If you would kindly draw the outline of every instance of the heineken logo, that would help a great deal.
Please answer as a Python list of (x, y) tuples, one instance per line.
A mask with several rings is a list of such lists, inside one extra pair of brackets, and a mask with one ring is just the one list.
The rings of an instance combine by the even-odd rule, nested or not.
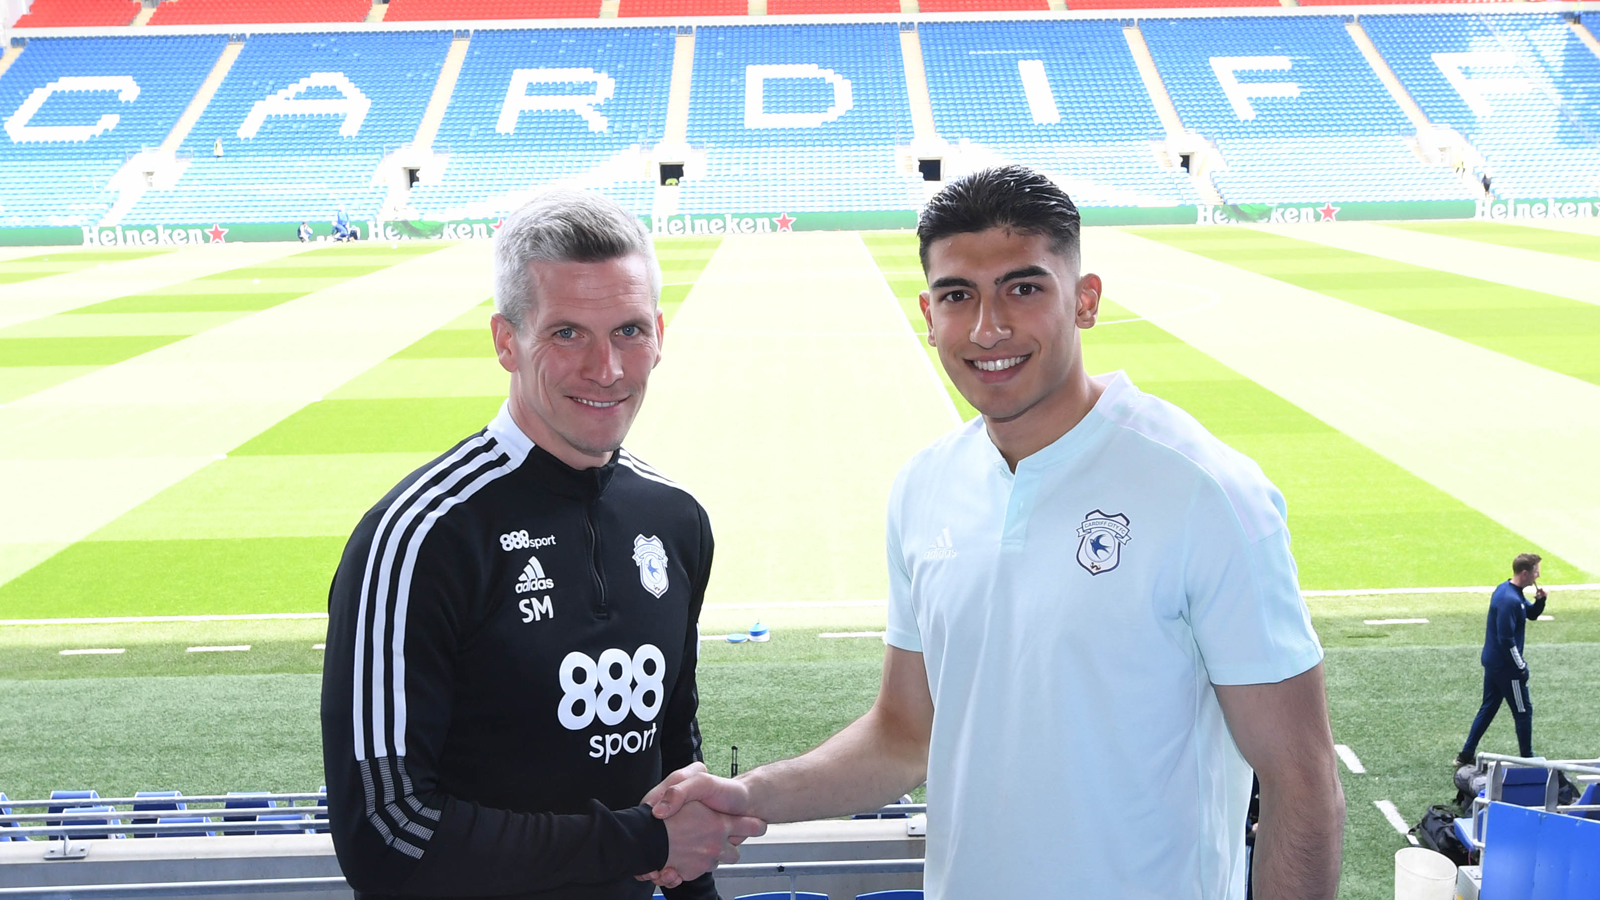
[(783, 212), (776, 216), (747, 216), (728, 214), (714, 215), (694, 215), (688, 214), (656, 218), (652, 218), (652, 230), (654, 234), (673, 235), (739, 234), (792, 232), (798, 219)]

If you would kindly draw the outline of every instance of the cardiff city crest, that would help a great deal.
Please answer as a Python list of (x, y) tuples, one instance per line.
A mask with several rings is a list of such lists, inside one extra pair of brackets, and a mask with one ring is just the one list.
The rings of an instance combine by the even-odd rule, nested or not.
[(662, 543), (657, 536), (646, 537), (641, 534), (635, 537), (633, 559), (639, 567), (641, 585), (659, 599), (668, 588), (667, 557)]
[(1076, 531), (1081, 540), (1077, 553), (1077, 562), (1093, 576), (1114, 570), (1120, 564), (1120, 547), (1130, 541), (1129, 518), (1122, 514), (1108, 515), (1097, 509), (1086, 515), (1085, 519)]

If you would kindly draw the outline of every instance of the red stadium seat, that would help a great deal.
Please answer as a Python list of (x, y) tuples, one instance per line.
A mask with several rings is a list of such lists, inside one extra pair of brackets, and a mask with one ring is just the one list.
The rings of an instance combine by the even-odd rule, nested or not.
[(363, 22), (371, 9), (370, 0), (163, 0), (149, 21), (150, 25), (216, 25), (279, 24), (325, 22)]
[(1068, 10), (1106, 10), (1129, 9), (1179, 8), (1267, 7), (1278, 7), (1282, 5), (1278, 0), (1066, 0)]
[(18, 28), (41, 27), (88, 27), (125, 26), (131, 23), (140, 10), (140, 0), (35, 0), (28, 13), (19, 18), (14, 26)]
[(919, 0), (919, 11), (927, 13), (962, 12), (1023, 11), (1036, 11), (1049, 9), (1048, 0)]
[(391, 0), (385, 22), (457, 20), (599, 18), (600, 0)]
[(1404, 3), (1456, 3), (1479, 2), (1513, 2), (1513, 0), (1300, 0), (1301, 6), (1356, 5), (1386, 5)]
[(902, 10), (899, 0), (768, 0), (767, 15), (817, 15), (898, 13)]
[(618, 12), (618, 17), (723, 16), (743, 16), (748, 14), (748, 0), (621, 0)]

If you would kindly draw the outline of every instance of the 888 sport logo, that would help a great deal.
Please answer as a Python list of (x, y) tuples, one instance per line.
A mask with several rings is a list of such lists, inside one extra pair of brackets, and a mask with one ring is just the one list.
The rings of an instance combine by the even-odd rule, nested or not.
[(647, 729), (611, 732), (591, 736), (589, 756), (607, 762), (620, 753), (638, 753), (652, 746), (656, 739), (658, 725), (654, 722), (664, 702), (665, 659), (659, 648), (647, 642), (632, 653), (616, 648), (603, 651), (597, 660), (580, 651), (569, 652), (560, 663), (558, 676), (563, 695), (558, 705), (557, 716), (561, 725), (573, 732), (587, 728), (596, 720), (606, 727), (618, 726), (631, 714), (642, 723), (650, 723)]

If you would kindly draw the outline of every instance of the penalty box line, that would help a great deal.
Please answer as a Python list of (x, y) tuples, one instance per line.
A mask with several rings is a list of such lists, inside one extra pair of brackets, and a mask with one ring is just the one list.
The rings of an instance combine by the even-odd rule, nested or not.
[[(18, 619), (0, 619), (0, 626), (51, 625), (83, 625), (242, 621), (308, 620), (329, 618), (325, 611), (299, 613), (227, 614)], [(818, 609), (887, 607), (888, 600), (786, 601), (766, 603), (706, 603), (704, 610)], [(1494, 591), (1494, 586), (1454, 587), (1381, 588), (1303, 591), (1302, 596), (1308, 599), (1341, 597), (1417, 594), (1488, 593)], [(1548, 592), (1600, 590), (1600, 583), (1542, 586)]]

